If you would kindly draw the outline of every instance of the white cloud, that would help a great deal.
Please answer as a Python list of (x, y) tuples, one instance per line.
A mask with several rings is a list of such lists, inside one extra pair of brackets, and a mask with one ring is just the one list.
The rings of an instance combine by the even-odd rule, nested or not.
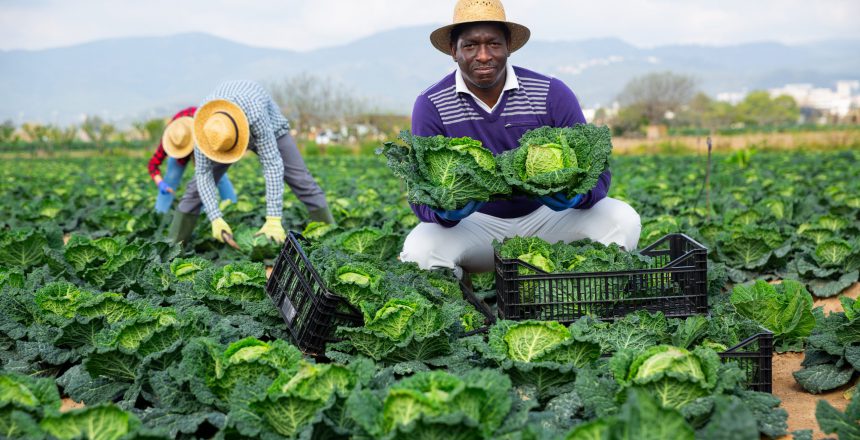
[[(302, 50), (347, 43), (379, 31), (406, 26), (449, 22), (455, 1), (392, 0), (190, 0), (114, 1), (6, 0), (0, 3), (0, 49), (30, 49), (63, 46), (110, 37), (171, 34), (194, 31), (207, 32), (247, 44)], [(638, 46), (697, 43), (720, 45), (751, 41), (773, 40), (792, 43), (831, 38), (860, 38), (860, 27), (855, 25), (860, 13), (860, 2), (853, 0), (726, 0), (715, 2), (688, 0), (604, 0), (600, 2), (573, 2), (569, 0), (508, 0), (504, 3), (510, 19), (530, 27), (536, 40), (575, 40), (604, 37), (617, 37)]]

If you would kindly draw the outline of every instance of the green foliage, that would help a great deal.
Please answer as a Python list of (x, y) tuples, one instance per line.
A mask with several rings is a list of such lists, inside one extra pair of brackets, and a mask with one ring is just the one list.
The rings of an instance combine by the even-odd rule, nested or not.
[(271, 261), (277, 256), (282, 246), (262, 235), (258, 235), (258, 231), (255, 228), (242, 226), (237, 228), (234, 235), (234, 239), (240, 248), (240, 252), (247, 257), (250, 261), (261, 262), (267, 260)]
[(569, 329), (553, 321), (498, 321), (491, 329), (488, 342), (491, 356), (501, 361), (508, 360), (525, 363), (548, 362), (583, 367), (588, 365), (599, 357), (600, 351), (599, 345), (587, 339), (574, 337)]
[[(673, 344), (694, 354), (699, 346), (723, 351), (761, 330), (754, 322), (736, 312), (721, 289), (726, 282), (717, 269), (709, 270), (710, 315), (679, 320), (640, 311), (607, 324), (585, 316), (559, 333), (571, 335), (544, 348), (537, 338), (513, 351), (519, 360), (509, 358), (509, 341), (541, 331), (526, 326), (507, 341), (490, 333), (460, 338), (462, 332), (485, 326), (482, 315), (463, 301), (457, 280), (442, 271), (421, 271), (414, 265), (395, 262), (403, 238), (417, 221), (404, 199), (408, 192), (379, 158), (317, 158), (307, 162), (326, 191), (339, 227), (306, 230), (321, 242), (340, 247), (344, 259), (312, 260), (324, 279), (330, 268), (348, 286), (364, 286), (364, 274), (349, 271), (348, 263), (370, 264), (382, 273), (368, 303), (357, 309), (366, 321), (347, 340), (327, 345), (338, 364), (316, 364), (288, 344), (289, 333), (265, 292), (263, 266), (246, 266), (249, 259), (212, 240), (204, 221), (180, 260), (178, 249), (162, 241), (168, 223), (151, 212), (152, 185), (125, 158), (79, 158), (6, 161), (0, 180), (9, 196), (0, 206), (0, 391), (0, 436), (30, 439), (53, 438), (39, 423), (74, 434), (77, 428), (58, 428), (56, 389), (93, 409), (112, 402), (141, 420), (136, 428), (116, 424), (132, 438), (256, 438), (373, 438), (362, 426), (375, 426), (391, 386), (422, 371), (444, 372), (466, 383), (472, 370), (497, 367), (515, 386), (508, 392), (512, 406), (492, 433), (463, 412), (421, 417), (384, 435), (403, 438), (439, 435), (451, 438), (562, 438), (572, 428), (640, 437), (662, 426), (665, 414), (645, 415), (644, 404), (627, 395), (628, 388), (656, 396), (658, 402), (680, 403), (688, 398), (670, 383), (622, 385), (609, 374), (608, 361), (595, 356), (640, 352), (660, 344)], [(857, 280), (858, 181), (852, 173), (860, 162), (857, 151), (771, 153), (762, 151), (729, 159), (718, 153), (711, 165), (709, 207), (701, 190), (705, 167), (698, 156), (626, 156), (613, 158), (614, 177), (611, 196), (631, 203), (643, 217), (642, 247), (669, 232), (683, 232), (706, 244), (713, 268), (724, 267), (733, 284), (756, 279), (798, 279), (813, 295), (834, 295)], [(741, 373), (730, 360), (717, 368), (717, 383), (701, 397), (681, 407), (688, 428), (665, 422), (680, 434), (692, 429), (700, 438), (751, 437), (751, 417), (762, 435), (774, 437), (785, 434), (785, 415), (774, 396), (740, 390)], [(806, 354), (797, 381), (815, 393), (853, 384), (860, 373), (860, 331), (856, 301), (842, 297), (844, 312), (826, 316), (814, 310), (815, 327), (806, 338)], [(639, 260), (634, 254), (620, 253), (613, 259), (598, 257), (598, 248), (528, 245), (522, 259), (537, 267), (587, 272), (589, 265)], [(242, 199), (224, 210), (231, 225), (256, 224), (265, 187), (253, 160), (230, 168)], [(305, 229), (306, 209), (290, 192), (285, 194), (284, 223), (292, 231)], [(856, 421), (843, 413), (828, 413), (821, 426), (826, 429)], [(63, 419), (75, 426), (113, 426), (88, 416)], [(651, 283), (636, 279), (621, 286), (656, 292)], [(356, 414), (345, 401), (369, 395)], [(224, 356), (228, 346), (249, 337), (257, 342), (234, 347), (234, 355)], [(658, 374), (690, 385), (687, 369), (679, 380), (666, 371)], [(501, 357), (482, 339), (501, 341)], [(480, 289), (492, 290), (491, 273)], [(465, 385), (465, 394), (484, 395)], [(74, 232), (64, 247), (63, 232)], [(634, 424), (635, 429), (616, 427), (616, 423)], [(145, 433), (140, 424), (159, 431)]]
[(30, 228), (16, 230), (5, 234), (0, 235), (0, 262), (3, 266), (12, 268), (16, 267), (25, 270), (45, 263), (45, 255), (44, 248), (48, 245), (48, 241), (44, 234)]
[(731, 302), (740, 314), (754, 320), (769, 330), (774, 333), (774, 342), (778, 351), (798, 351), (802, 349), (805, 339), (812, 331), (815, 326), (815, 319), (812, 313), (812, 298), (800, 282), (792, 280), (784, 280), (779, 284), (770, 284), (762, 280), (758, 280), (751, 286), (738, 285), (734, 287), (731, 297)]
[(22, 411), (40, 418), (46, 413), (59, 411), (59, 396), (56, 385), (51, 379), (37, 378), (10, 372), (0, 373), (0, 411), (7, 413), (14, 410)]
[(573, 335), (569, 329), (555, 322), (549, 321), (524, 321), (518, 322), (501, 320), (490, 329), (487, 345), (483, 350), (486, 356), (507, 372), (515, 384), (534, 386), (539, 398), (543, 399), (563, 393), (571, 388), (576, 377), (576, 369), (590, 366), (600, 355), (600, 346), (589, 338)]
[(500, 427), (512, 407), (511, 382), (506, 376), (496, 371), (473, 369), (460, 377), (441, 371), (418, 373), (378, 391), (353, 394), (347, 402), (349, 412), (363, 430), (372, 437), (412, 436), (420, 434), (426, 438), (441, 436), (459, 438), (493, 438), (493, 433)]
[(387, 158), (389, 167), (395, 175), (406, 182), (409, 203), (428, 205), (437, 209), (450, 210), (459, 209), (470, 201), (487, 201), (494, 197), (509, 194), (512, 189), (496, 171), (496, 162), (491, 151), (482, 146), (480, 142), (469, 138), (449, 138), (442, 136), (424, 137), (411, 135), (408, 131), (400, 133), (400, 138), (406, 145), (389, 142), (385, 144), (381, 151)]
[(190, 258), (177, 258), (171, 261), (170, 266), (171, 273), (180, 281), (193, 281), (196, 273), (197, 273), (213, 265), (211, 262), (205, 259), (198, 257), (192, 257)]
[(334, 236), (330, 239), (326, 240), (326, 244), (350, 254), (364, 256), (377, 261), (384, 261), (393, 257), (400, 250), (400, 238), (392, 232), (390, 228), (383, 228), (365, 227), (342, 232)]
[(259, 378), (267, 378), (270, 382), (283, 373), (294, 373), (298, 370), (301, 354), (297, 348), (283, 341), (278, 340), (268, 343), (252, 338), (247, 338), (225, 346), (211, 339), (199, 338), (191, 341), (183, 351), (179, 368), (185, 375), (182, 380), (188, 381), (191, 390), (199, 401), (214, 405), (220, 409), (229, 410), (231, 402), (241, 391), (241, 386), (255, 384)]
[(365, 302), (362, 308), (364, 319), (364, 327), (342, 327), (337, 330), (337, 334), (345, 339), (340, 349), (359, 353), (378, 361), (386, 360), (392, 362), (426, 361), (450, 353), (450, 339), (453, 335), (455, 327), (463, 313), (463, 304), (448, 303), (438, 307), (415, 291), (399, 298), (391, 298), (376, 309)]
[(700, 347), (692, 351), (667, 345), (658, 345), (637, 353), (631, 351), (618, 353), (610, 360), (610, 367), (620, 385), (625, 388), (636, 388), (645, 390), (656, 399), (661, 406), (667, 408), (680, 409), (697, 399), (706, 396), (716, 387), (720, 360), (714, 351)]
[(693, 429), (679, 412), (673, 409), (663, 407), (647, 393), (641, 390), (631, 389), (626, 392), (626, 402), (621, 407), (618, 414), (612, 417), (604, 417), (579, 426), (570, 432), (564, 439), (569, 440), (606, 439), (657, 439), (670, 438), (691, 440), (695, 438)]
[(355, 373), (347, 367), (335, 364), (317, 364), (301, 361), (296, 371), (287, 371), (282, 373), (274, 380), (265, 393), (253, 398), (248, 407), (249, 411), (237, 412), (237, 426), (240, 433), (246, 436), (266, 438), (270, 435), (274, 436), (295, 437), (319, 419), (320, 412), (332, 406), (337, 396), (346, 396), (357, 384), (358, 379)]
[[(809, 392), (818, 393), (835, 389), (848, 383), (860, 372), (860, 320), (854, 319), (849, 319), (849, 312), (843, 313), (832, 313), (825, 317), (819, 308), (815, 310), (818, 314), (816, 326), (808, 339), (807, 347), (802, 365), (803, 369), (793, 373), (795, 379), (800, 386)], [(853, 304), (845, 302), (850, 305), (853, 313)]]
[(111, 404), (104, 404), (73, 410), (66, 413), (48, 416), (40, 422), (41, 428), (50, 435), (60, 440), (71, 440), (82, 438), (96, 440), (118, 440), (136, 432), (140, 430), (141, 426), (140, 420), (134, 415)]
[(561, 192), (571, 197), (576, 194), (584, 194), (595, 186), (600, 175), (606, 170), (611, 149), (610, 133), (608, 127), (599, 127), (589, 124), (579, 124), (573, 127), (559, 128), (543, 127), (528, 131), (519, 139), (519, 148), (502, 153), (497, 158), (501, 174), (514, 189), (525, 194), (536, 196), (550, 195)]
[(856, 439), (860, 438), (860, 394), (855, 394), (844, 413), (841, 413), (824, 400), (820, 400), (816, 407), (816, 417), (822, 431), (829, 434), (832, 433), (837, 435), (840, 440), (847, 439)]

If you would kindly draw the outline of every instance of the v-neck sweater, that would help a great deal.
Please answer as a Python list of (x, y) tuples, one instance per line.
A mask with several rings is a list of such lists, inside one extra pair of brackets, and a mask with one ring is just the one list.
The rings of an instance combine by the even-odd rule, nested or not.
[[(518, 140), (526, 131), (543, 126), (566, 127), (587, 123), (575, 94), (560, 80), (519, 67), (514, 66), (519, 88), (504, 91), (493, 112), (489, 113), (476, 104), (472, 95), (465, 93), (457, 93), (454, 76), (458, 71), (452, 72), (420, 94), (414, 105), (412, 115), (412, 133), (419, 136), (443, 135), (449, 137), (460, 137), (467, 136), (478, 140), (495, 155), (518, 147)], [(531, 197), (520, 196), (509, 199), (487, 202), (480, 208), (479, 212), (501, 218), (516, 218), (529, 214), (541, 206), (540, 202)], [(606, 196), (611, 182), (611, 175), (608, 169), (600, 178), (595, 188), (585, 194), (583, 200), (576, 208), (587, 209)], [(412, 208), (421, 221), (453, 226), (459, 222), (442, 219), (427, 206), (413, 204)]]

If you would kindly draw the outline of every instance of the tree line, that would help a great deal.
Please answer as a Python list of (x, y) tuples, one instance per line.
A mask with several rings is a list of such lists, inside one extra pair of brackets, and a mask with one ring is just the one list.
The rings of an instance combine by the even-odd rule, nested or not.
[(661, 125), (674, 128), (689, 128), (713, 130), (735, 127), (757, 128), (795, 125), (801, 122), (801, 108), (793, 98), (785, 95), (772, 97), (769, 92), (761, 90), (748, 93), (744, 99), (736, 104), (715, 100), (697, 88), (697, 82), (693, 77), (669, 72), (660, 72), (637, 77), (627, 83), (617, 98), (619, 106), (615, 113), (602, 109), (595, 114), (595, 122), (608, 124), (612, 127), (614, 134), (627, 135), (643, 134), (647, 126)]
[[(590, 122), (610, 125), (614, 135), (633, 136), (644, 135), (648, 126), (664, 126), (676, 131), (685, 129), (714, 131), (731, 127), (742, 127), (753, 130), (761, 128), (798, 125), (804, 110), (789, 96), (772, 97), (768, 91), (753, 91), (737, 104), (716, 100), (699, 90), (695, 77), (660, 71), (635, 78), (628, 82), (617, 97), (617, 106), (613, 109), (599, 108)], [(361, 142), (395, 137), (400, 130), (409, 128), (409, 117), (379, 110), (366, 98), (335, 80), (307, 73), (303, 73), (266, 86), (289, 120), (299, 140), (312, 141), (315, 134), (325, 130), (334, 130), (345, 135), (343, 141)], [(127, 129), (121, 129), (97, 116), (87, 116), (81, 124), (63, 127), (49, 124), (26, 123), (18, 127), (10, 120), (0, 124), (0, 145), (31, 143), (49, 146), (60, 146), (78, 143), (96, 144), (100, 146), (130, 142), (157, 142), (168, 120), (167, 116), (137, 122)]]

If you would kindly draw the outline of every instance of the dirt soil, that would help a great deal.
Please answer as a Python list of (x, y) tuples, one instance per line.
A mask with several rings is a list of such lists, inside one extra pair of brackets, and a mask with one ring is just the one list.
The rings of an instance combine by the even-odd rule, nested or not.
[(82, 408), (86, 405), (76, 402), (70, 398), (63, 398), (61, 402), (61, 406), (60, 411), (65, 412), (75, 409)]
[[(822, 399), (826, 401), (836, 408), (844, 411), (849, 403), (841, 394), (852, 385), (852, 383), (830, 392), (814, 395), (803, 390), (795, 381), (792, 373), (801, 369), (800, 365), (803, 359), (802, 353), (773, 354), (773, 394), (782, 400), (782, 406), (788, 413), (788, 431), (807, 429), (813, 429), (813, 439), (825, 438), (827, 436), (819, 430), (817, 421), (815, 417), (815, 408), (818, 401)], [(814, 307), (823, 306), (826, 313), (841, 312), (842, 308), (837, 296), (829, 298), (822, 298), (814, 300)], [(856, 283), (842, 294), (856, 299), (860, 294), (860, 283)], [(784, 439), (792, 438), (787, 435)]]

